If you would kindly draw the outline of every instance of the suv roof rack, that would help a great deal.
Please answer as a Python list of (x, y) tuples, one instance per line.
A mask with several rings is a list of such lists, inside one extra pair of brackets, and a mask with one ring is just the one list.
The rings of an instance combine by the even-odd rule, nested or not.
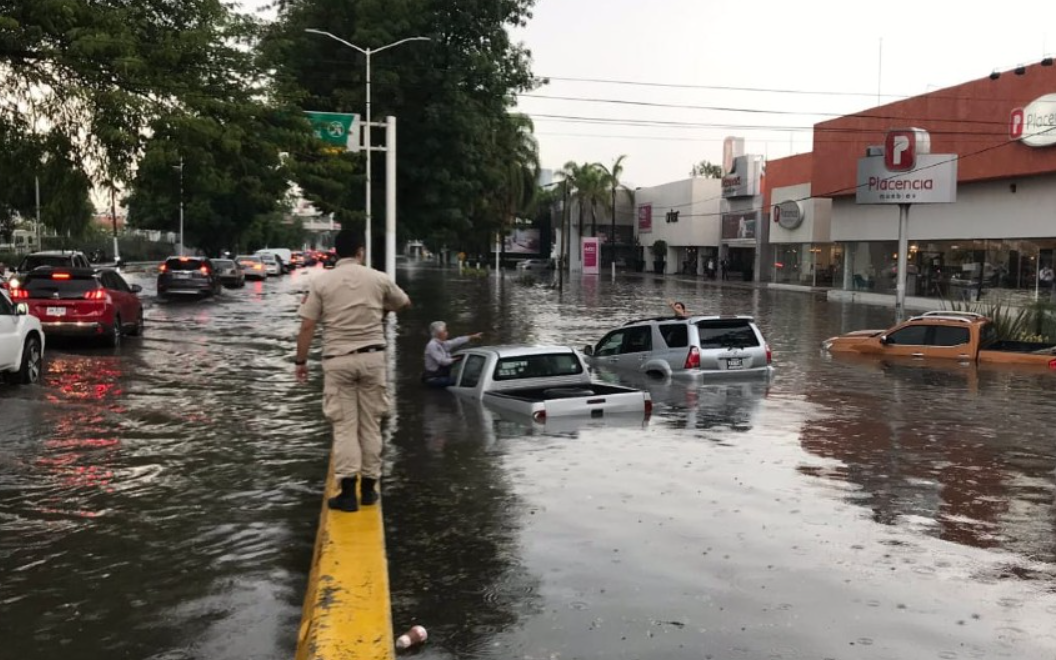
[(660, 316), (636, 319), (628, 321), (622, 324), (624, 326), (645, 322), (658, 321), (667, 321), (688, 320), (689, 317), (681, 317), (673, 315), (669, 315), (667, 316)]
[(959, 321), (969, 323), (985, 318), (985, 315), (973, 312), (950, 311), (938, 310), (926, 312), (920, 315), (914, 316), (909, 319), (909, 321), (927, 319), (933, 319)]

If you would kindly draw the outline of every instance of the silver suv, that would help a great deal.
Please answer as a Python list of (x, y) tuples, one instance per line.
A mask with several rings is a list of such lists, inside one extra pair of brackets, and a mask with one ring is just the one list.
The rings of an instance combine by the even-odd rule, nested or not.
[(631, 321), (608, 333), (595, 346), (586, 346), (584, 351), (594, 365), (636, 371), (658, 377), (700, 376), (707, 374), (771, 374), (772, 352), (752, 317), (741, 316), (699, 315), (684, 318), (662, 317)]

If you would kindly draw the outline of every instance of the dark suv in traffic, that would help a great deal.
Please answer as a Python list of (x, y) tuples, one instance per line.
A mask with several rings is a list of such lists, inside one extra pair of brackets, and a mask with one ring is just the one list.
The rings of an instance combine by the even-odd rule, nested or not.
[(162, 297), (185, 296), (196, 296), (205, 297), (219, 294), (222, 286), (220, 278), (214, 265), (208, 258), (200, 257), (178, 256), (180, 257), (169, 257), (159, 268), (159, 273), (157, 281), (157, 294)]

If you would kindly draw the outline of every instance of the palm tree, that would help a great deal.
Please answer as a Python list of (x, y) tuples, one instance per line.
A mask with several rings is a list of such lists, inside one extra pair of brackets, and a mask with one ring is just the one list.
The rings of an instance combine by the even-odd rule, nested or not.
[(614, 263), (616, 259), (616, 223), (617, 191), (621, 188), (625, 188), (620, 181), (623, 170), (622, 162), (626, 158), (625, 154), (618, 157), (610, 170), (603, 165), (601, 166), (605, 174), (605, 179), (607, 184), (611, 190), (611, 229), (609, 239), (611, 246), (611, 258)]
[(528, 213), (532, 208), (538, 188), (540, 165), (538, 143), (534, 135), (534, 124), (526, 114), (509, 114), (499, 129), (497, 137), (497, 144), (507, 155), (501, 183), (500, 202), (502, 216), (499, 229), (501, 243), (500, 252), (500, 260), (505, 258), (505, 234), (519, 216)]
[(591, 163), (586, 166), (580, 189), (581, 200), (590, 204), (591, 212), (591, 226), (592, 236), (597, 236), (597, 208), (600, 203), (603, 208), (608, 208), (609, 204), (607, 174), (605, 168), (599, 163)]

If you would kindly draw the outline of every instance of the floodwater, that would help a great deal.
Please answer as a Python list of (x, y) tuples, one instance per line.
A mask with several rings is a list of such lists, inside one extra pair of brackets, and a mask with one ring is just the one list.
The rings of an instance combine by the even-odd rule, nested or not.
[[(395, 626), (426, 625), (430, 640), (414, 653), (419, 659), (722, 658), (1056, 658), (1056, 447), (1050, 430), (1056, 375), (833, 360), (817, 349), (822, 339), (842, 331), (890, 325), (891, 309), (833, 304), (813, 295), (645, 277), (576, 280), (561, 291), (511, 275), (501, 282), (407, 263), (399, 278), (417, 305), (401, 317), (396, 333), (396, 384), (383, 490)], [(50, 347), (47, 380), (40, 388), (0, 388), (0, 637), (5, 655), (18, 658), (289, 659), (293, 653), (328, 455), (328, 431), (319, 414), (321, 379), (317, 361), (307, 386), (293, 381), (291, 360), (299, 294), (315, 271), (226, 293), (217, 301), (175, 304), (156, 301), (146, 280), (147, 335), (116, 350)], [(526, 426), (444, 392), (424, 391), (416, 384), (429, 321), (445, 319), (454, 334), (485, 331), (487, 341), (584, 345), (625, 319), (666, 313), (666, 299), (684, 300), (692, 311), (753, 314), (775, 351), (773, 378), (668, 384), (605, 373), (598, 376), (649, 388), (657, 407), (647, 423), (594, 421), (582, 427)]]

